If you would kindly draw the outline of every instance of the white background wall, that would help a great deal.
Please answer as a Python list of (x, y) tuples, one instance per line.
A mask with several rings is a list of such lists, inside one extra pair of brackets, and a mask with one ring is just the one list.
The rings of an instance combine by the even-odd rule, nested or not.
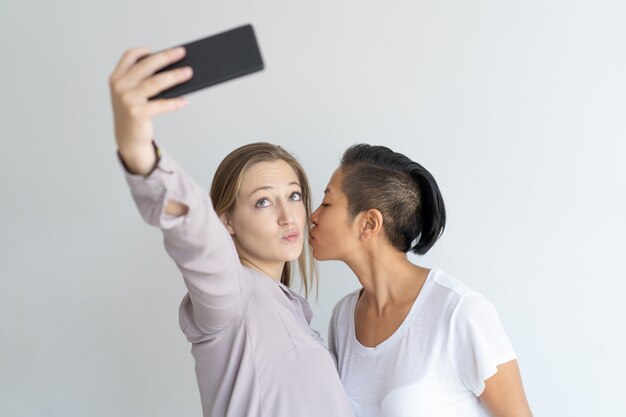
[[(626, 158), (625, 132), (626, 2), (615, 0), (337, 1), (87, 1), (23, 2), (0, 0), (0, 258), (0, 417), (200, 416), (200, 405), (189, 347), (178, 327), (177, 310), (185, 286), (162, 248), (159, 232), (143, 224), (135, 210), (115, 158), (107, 78), (122, 52), (130, 46), (147, 45), (156, 50), (250, 22), (255, 26), (267, 67), (264, 72), (192, 95), (187, 110), (158, 119), (157, 138), (206, 189), (218, 162), (236, 146), (261, 139), (278, 143), (293, 151), (310, 173), (316, 205), (343, 149), (358, 141), (382, 144), (410, 155), (433, 172), (443, 191), (450, 216), (446, 233), (430, 254), (417, 262), (452, 273), (493, 300), (518, 354), (526, 389), (535, 416), (626, 416), (625, 308)], [(324, 262), (314, 325), (325, 334), (332, 305), (358, 282), (343, 265)]]

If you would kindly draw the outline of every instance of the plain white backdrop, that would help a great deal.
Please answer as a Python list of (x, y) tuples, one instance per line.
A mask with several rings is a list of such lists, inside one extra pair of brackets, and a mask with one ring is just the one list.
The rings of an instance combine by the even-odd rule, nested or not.
[[(143, 224), (132, 203), (116, 159), (107, 78), (125, 48), (145, 45), (157, 50), (247, 23), (254, 24), (266, 64), (266, 71), (191, 95), (186, 110), (159, 118), (156, 124), (158, 141), (208, 190), (217, 163), (236, 146), (261, 139), (281, 144), (297, 156), (310, 174), (316, 206), (344, 148), (356, 142), (382, 144), (404, 153), (426, 166), (439, 182), (448, 208), (448, 229), (430, 254), (415, 261), (448, 271), (487, 296), (495, 304), (517, 352), (527, 394), (535, 416), (626, 416), (625, 306), (626, 164), (626, 2), (611, 0), (345, 1), (87, 1), (23, 2), (0, 0), (0, 187), (0, 417), (201, 416), (200, 404), (189, 347), (178, 327), (177, 310), (185, 289), (177, 270), (163, 250), (159, 231)], [(320, 263), (321, 281), (314, 326), (324, 334), (333, 304), (359, 283), (342, 264)]]

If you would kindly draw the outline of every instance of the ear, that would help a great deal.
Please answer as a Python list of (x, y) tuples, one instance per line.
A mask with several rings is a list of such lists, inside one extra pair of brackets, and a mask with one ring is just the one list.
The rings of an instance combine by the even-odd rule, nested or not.
[(360, 240), (365, 241), (372, 239), (379, 235), (383, 230), (383, 218), (382, 214), (379, 210), (375, 209), (371, 209), (367, 211), (362, 213), (362, 217), (360, 219)]
[(234, 229), (232, 228), (230, 220), (230, 216), (226, 213), (223, 213), (219, 216), (221, 221), (224, 225), (230, 234), (231, 235), (235, 235)]

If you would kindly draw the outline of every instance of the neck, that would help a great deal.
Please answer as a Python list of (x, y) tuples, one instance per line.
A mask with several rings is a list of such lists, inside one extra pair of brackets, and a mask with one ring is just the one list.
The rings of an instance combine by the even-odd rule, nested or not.
[(372, 250), (364, 250), (352, 259), (345, 261), (355, 274), (363, 287), (363, 292), (360, 300), (364, 301), (381, 314), (388, 308), (397, 306), (414, 300), (421, 289), (427, 277), (429, 270), (412, 263), (407, 259), (407, 255), (392, 248), (379, 248)]
[(263, 273), (271, 278), (276, 281), (280, 282), (281, 280), (282, 272), (284, 268), (284, 263), (281, 265), (276, 265), (275, 267), (263, 265), (263, 267), (259, 266), (259, 264), (253, 262), (247, 258), (242, 256), (238, 256), (242, 264), (252, 269), (255, 269)]

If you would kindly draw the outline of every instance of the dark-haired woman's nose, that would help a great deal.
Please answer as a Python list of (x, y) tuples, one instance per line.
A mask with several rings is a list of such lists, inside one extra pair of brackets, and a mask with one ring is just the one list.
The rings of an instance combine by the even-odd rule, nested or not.
[(311, 214), (310, 219), (310, 220), (314, 227), (318, 225), (318, 212), (320, 208), (319, 207)]

